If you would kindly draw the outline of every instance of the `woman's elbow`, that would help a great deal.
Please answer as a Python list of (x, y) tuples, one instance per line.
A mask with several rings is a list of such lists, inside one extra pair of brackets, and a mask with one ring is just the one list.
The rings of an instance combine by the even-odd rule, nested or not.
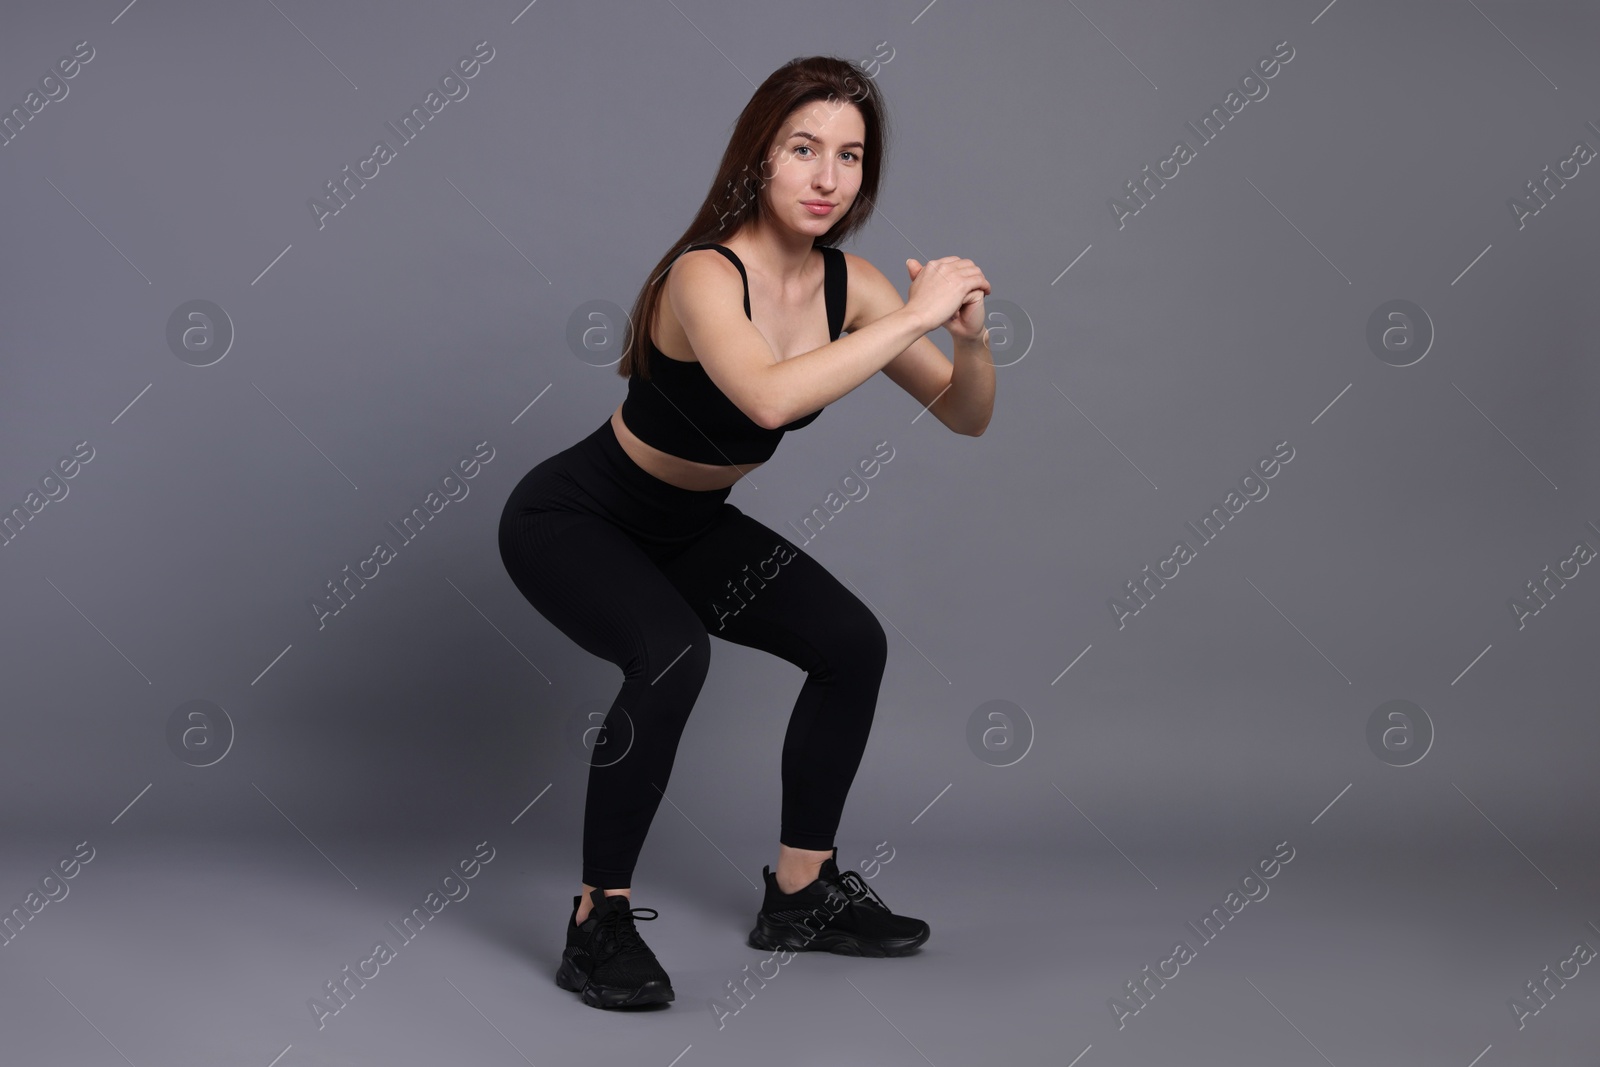
[(989, 418), (985, 417), (982, 422), (967, 427), (959, 428), (955, 431), (974, 438), (982, 436), (989, 424)]
[(790, 420), (785, 418), (781, 410), (772, 403), (764, 403), (752, 402), (741, 409), (751, 420), (764, 430), (774, 430), (786, 424)]

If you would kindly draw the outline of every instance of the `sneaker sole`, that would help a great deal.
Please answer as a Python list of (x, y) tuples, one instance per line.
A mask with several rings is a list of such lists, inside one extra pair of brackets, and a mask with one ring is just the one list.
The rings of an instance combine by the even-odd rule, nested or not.
[(864, 940), (840, 931), (824, 930), (814, 936), (810, 936), (789, 926), (773, 924), (758, 916), (757, 924), (747, 937), (748, 947), (771, 951), (781, 949), (793, 951), (824, 951), (845, 955), (878, 958), (903, 956), (915, 950), (927, 941), (931, 932), (925, 923), (919, 935), (908, 938), (873, 941)]
[(605, 1009), (639, 1006), (673, 1001), (676, 995), (670, 984), (659, 980), (651, 980), (636, 988), (606, 986), (593, 983), (585, 983), (585, 978), (570, 959), (564, 959), (556, 975), (556, 983), (560, 988), (579, 993), (582, 1000), (590, 1006)]

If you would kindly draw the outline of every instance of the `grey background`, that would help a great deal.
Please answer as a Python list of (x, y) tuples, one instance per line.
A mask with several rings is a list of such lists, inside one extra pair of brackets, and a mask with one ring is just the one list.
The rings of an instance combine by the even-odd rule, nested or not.
[[(1596, 593), (1589, 566), (1520, 630), (1507, 602), (1581, 540), (1598, 547), (1593, 163), (1520, 230), (1506, 202), (1583, 140), (1600, 149), (1596, 12), (1581, 3), (870, 4), (347, 5), (32, 5), (5, 13), (0, 106), (9, 111), (81, 39), (97, 54), (0, 154), (4, 186), (0, 502), (12, 507), (81, 439), (96, 455), (0, 554), (6, 625), (0, 903), (9, 910), (76, 841), (98, 855), (3, 953), (3, 1023), (21, 1062), (146, 1062), (417, 1063), (485, 1042), (471, 1062), (630, 1062), (786, 1062), (1247, 1063), (1576, 1063), (1593, 1052), (1595, 979), (1580, 976), (1520, 1031), (1505, 1001), (1596, 928)], [(494, 536), (504, 498), (526, 469), (600, 425), (626, 385), (567, 346), (568, 317), (591, 299), (629, 306), (648, 269), (687, 223), (753, 85), (794, 55), (873, 58), (895, 124), (879, 215), (848, 247), (907, 289), (903, 258), (973, 257), (1032, 347), (999, 373), (994, 419), (981, 439), (953, 435), (880, 375), (838, 402), (732, 493), (734, 504), (777, 530), (811, 510), (883, 439), (896, 456), (806, 549), (875, 607), (892, 641), (877, 719), (839, 836), (842, 867), (896, 848), (876, 887), (936, 931), (915, 962), (802, 958), (722, 1031), (705, 1005), (743, 965), (761, 864), (776, 862), (780, 741), (802, 676), (776, 659), (721, 641), (635, 879), (635, 905), (663, 904), (645, 932), (680, 990), (669, 1014), (592, 1014), (550, 982), (578, 869), (585, 768), (567, 747), (575, 708), (613, 697), (621, 676), (542, 620), (504, 574)], [(498, 854), (441, 930), (318, 1032), (303, 1002), (481, 839)], [(1105, 1002), (1280, 840), (1298, 850), (1252, 916), (1119, 1031)], [(320, 231), (306, 204), (483, 39), (496, 51), (468, 88)], [(307, 604), (484, 439), (496, 455), (427, 529), (321, 631)], [(1123, 629), (1106, 604), (1283, 440), (1294, 460)], [(1366, 347), (1368, 316), (1396, 297), (1425, 308), (1437, 333), (1425, 359), (1395, 368)], [(1420, 704), (1438, 734), (1421, 762), (1397, 769), (1367, 747), (1367, 719), (1394, 698)], [(188, 766), (166, 741), (173, 709), (198, 698), (224, 707), (238, 735), (214, 766)], [(237, 334), (221, 361), (194, 368), (167, 348), (168, 317), (195, 298), (222, 306)], [(993, 699), (1023, 708), (1027, 755), (996, 768), (967, 745), (973, 711)], [(1211, 144), (1187, 131), (1281, 40), (1296, 54)], [(1120, 230), (1107, 202), (1183, 136), (1197, 157)]]

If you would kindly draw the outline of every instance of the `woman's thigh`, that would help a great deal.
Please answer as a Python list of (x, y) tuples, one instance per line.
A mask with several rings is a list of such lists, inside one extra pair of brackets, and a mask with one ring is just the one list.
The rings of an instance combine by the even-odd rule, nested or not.
[(645, 675), (652, 680), (670, 665), (703, 676), (710, 650), (703, 623), (684, 598), (644, 550), (614, 524), (598, 516), (576, 511), (551, 510), (506, 516), (499, 529), (500, 554), (510, 577), (529, 602), (549, 621), (587, 651), (619, 666), (629, 678)]
[(873, 611), (818, 562), (785, 537), (725, 502), (716, 522), (697, 542), (662, 566), (665, 575), (711, 635), (769, 652), (811, 672), (846, 666), (882, 669), (887, 647), (886, 636)]

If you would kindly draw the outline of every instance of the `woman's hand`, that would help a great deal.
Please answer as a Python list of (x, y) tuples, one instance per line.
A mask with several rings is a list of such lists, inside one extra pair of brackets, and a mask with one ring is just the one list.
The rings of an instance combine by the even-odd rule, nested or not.
[(969, 259), (951, 256), (928, 261), (925, 265), (909, 258), (906, 262), (911, 279), (911, 293), (907, 303), (927, 308), (930, 318), (938, 315), (937, 325), (943, 326), (956, 341), (981, 340), (984, 334), (985, 309), (983, 297), (992, 290), (981, 270)]

